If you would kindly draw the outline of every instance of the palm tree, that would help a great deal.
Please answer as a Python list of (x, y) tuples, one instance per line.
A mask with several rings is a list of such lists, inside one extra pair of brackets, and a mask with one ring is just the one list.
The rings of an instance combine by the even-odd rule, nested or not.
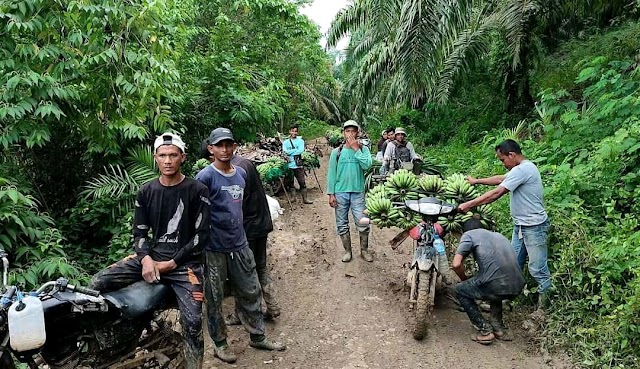
[(570, 0), (355, 0), (335, 17), (328, 33), (328, 46), (335, 46), (342, 37), (351, 36), (344, 69), (345, 91), (349, 92), (348, 105), (356, 115), (366, 106), (379, 106), (386, 110), (401, 105), (420, 107), (427, 102), (445, 103), (453, 91), (457, 80), (471, 70), (474, 64), (486, 56), (497, 37), (505, 41), (512, 64), (504, 72), (505, 87), (511, 107), (522, 101), (533, 107), (533, 101), (529, 89), (529, 72), (542, 41), (554, 39), (580, 29), (580, 18), (595, 19), (600, 25), (621, 14), (633, 0), (596, 1)]

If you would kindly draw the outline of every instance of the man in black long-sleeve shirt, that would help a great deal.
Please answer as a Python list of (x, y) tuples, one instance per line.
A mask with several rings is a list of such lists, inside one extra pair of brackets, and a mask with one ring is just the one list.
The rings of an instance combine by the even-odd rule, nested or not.
[[(185, 145), (178, 135), (166, 133), (157, 138), (154, 144), (155, 152), (154, 156), (161, 174), (159, 178), (149, 182), (142, 187), (136, 196), (133, 233), (135, 253), (103, 270), (93, 277), (91, 287), (102, 292), (107, 292), (119, 289), (144, 279), (147, 283), (167, 283), (173, 288), (178, 301), (185, 344), (185, 363), (187, 369), (202, 369), (204, 347), (202, 329), (203, 275), (203, 248), (209, 238), (210, 213), (209, 193), (206, 186), (182, 174), (180, 168), (185, 159)], [(152, 236), (148, 237), (151, 229)]]
[(256, 268), (267, 310), (265, 318), (272, 318), (280, 315), (280, 309), (277, 301), (275, 287), (270, 275), (267, 264), (267, 241), (268, 235), (273, 229), (272, 221), (264, 189), (260, 180), (260, 176), (253, 163), (249, 160), (235, 154), (231, 160), (232, 164), (243, 168), (247, 175), (243, 203), (243, 224), (250, 249), (253, 251), (256, 264)]

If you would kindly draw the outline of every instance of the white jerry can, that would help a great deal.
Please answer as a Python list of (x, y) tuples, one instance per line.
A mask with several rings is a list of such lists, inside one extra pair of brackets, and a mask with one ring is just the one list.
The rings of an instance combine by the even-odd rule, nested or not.
[(46, 340), (46, 336), (43, 305), (40, 299), (34, 296), (26, 296), (22, 299), (22, 303), (17, 302), (11, 305), (8, 314), (8, 323), (10, 343), (11, 348), (17, 352), (22, 352), (37, 349), (43, 346)]

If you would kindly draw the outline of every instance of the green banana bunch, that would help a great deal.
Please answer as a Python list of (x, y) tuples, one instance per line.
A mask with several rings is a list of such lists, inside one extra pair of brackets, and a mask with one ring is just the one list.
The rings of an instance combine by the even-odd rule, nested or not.
[(468, 220), (472, 219), (473, 215), (472, 212), (469, 212), (465, 213), (459, 213), (454, 216), (454, 222), (458, 224), (460, 229), (462, 229), (463, 224)]
[(459, 231), (462, 229), (460, 228), (458, 229), (459, 225), (455, 222), (454, 217), (455, 216), (442, 216), (438, 218), (438, 222), (443, 228), (447, 233)]
[(320, 168), (320, 161), (316, 154), (312, 152), (308, 151), (304, 151), (301, 155), (301, 157), (304, 163), (305, 169), (318, 168)]
[(425, 175), (418, 178), (418, 187), (423, 191), (433, 195), (438, 195), (443, 193), (444, 189), (444, 180), (440, 177), (436, 175)]
[(458, 202), (463, 202), (471, 200), (478, 196), (473, 186), (467, 181), (465, 176), (461, 174), (457, 173), (449, 176), (445, 179), (444, 184), (444, 194), (446, 197), (458, 199)]
[(278, 157), (272, 157), (262, 164), (258, 165), (256, 168), (260, 176), (262, 182), (266, 184), (278, 181), (285, 173), (288, 169), (288, 165), (287, 161), (282, 158)]
[(387, 212), (382, 212), (374, 214), (370, 213), (368, 214), (371, 222), (381, 228), (392, 227), (402, 218), (402, 214), (400, 213), (398, 209), (391, 207), (391, 202), (387, 199), (384, 200), (389, 201), (389, 208), (385, 208), (386, 203), (381, 204), (381, 208), (390, 210)]
[(401, 216), (394, 225), (402, 229), (407, 230), (411, 229), (417, 225), (423, 220), (420, 214), (403, 209), (398, 211), (401, 215)]
[(416, 200), (421, 196), (417, 193), (418, 185), (417, 177), (411, 172), (405, 169), (401, 169), (394, 172), (387, 180), (385, 184), (387, 189), (387, 193), (392, 201)]
[(367, 198), (369, 198), (379, 194), (383, 197), (387, 197), (387, 190), (384, 184), (379, 184), (370, 189), (367, 193)]
[(486, 205), (481, 205), (472, 209), (473, 218), (481, 221), (482, 226), (486, 229), (492, 229), (494, 224), (493, 217), (493, 208), (488, 204), (484, 204)]

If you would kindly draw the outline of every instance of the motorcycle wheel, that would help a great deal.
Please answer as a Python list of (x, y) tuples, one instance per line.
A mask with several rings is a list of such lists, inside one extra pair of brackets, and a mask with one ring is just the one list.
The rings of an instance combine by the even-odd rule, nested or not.
[(428, 272), (424, 271), (419, 271), (417, 281), (417, 289), (418, 295), (416, 305), (414, 326), (413, 329), (413, 337), (417, 340), (422, 340), (426, 334), (428, 321), (432, 314), (435, 289), (434, 286), (436, 275), (435, 269)]

